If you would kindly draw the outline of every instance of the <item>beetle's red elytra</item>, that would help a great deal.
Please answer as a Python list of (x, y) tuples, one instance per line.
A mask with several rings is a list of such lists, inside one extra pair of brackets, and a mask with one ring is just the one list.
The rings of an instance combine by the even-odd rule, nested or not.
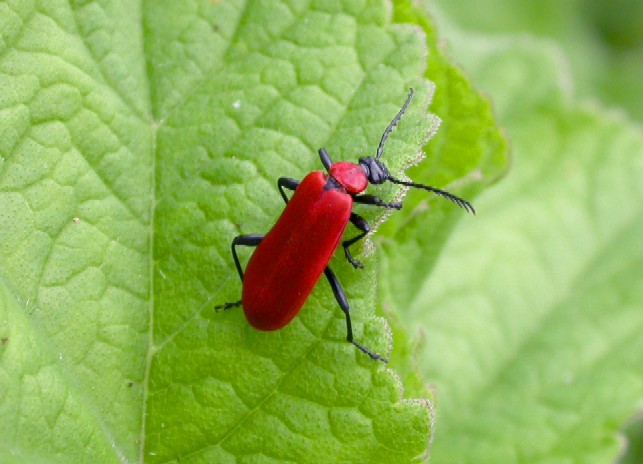
[[(386, 358), (372, 351), (353, 339), (350, 311), (348, 300), (340, 283), (328, 265), (349, 222), (360, 231), (356, 236), (342, 242), (346, 259), (357, 269), (363, 265), (352, 257), (349, 247), (364, 238), (371, 228), (365, 219), (352, 211), (354, 203), (400, 210), (403, 204), (386, 202), (376, 196), (362, 193), (371, 184), (381, 184), (387, 181), (398, 184), (426, 190), (443, 197), (474, 214), (475, 210), (469, 202), (443, 190), (394, 178), (380, 159), (387, 138), (406, 110), (413, 96), (412, 88), (403, 106), (384, 132), (375, 157), (359, 158), (357, 164), (345, 161), (334, 163), (323, 147), (318, 152), (322, 163), (328, 174), (321, 171), (310, 172), (301, 182), (285, 177), (279, 178), (277, 184), (286, 207), (271, 230), (265, 235), (253, 234), (236, 236), (232, 242), (232, 256), (242, 283), (242, 297), (240, 301), (216, 306), (215, 309), (227, 309), (241, 305), (249, 323), (256, 329), (270, 331), (284, 327), (298, 314), (322, 274), (326, 276), (336, 300), (345, 315), (347, 330), (347, 340), (373, 359), (387, 362)], [(255, 247), (244, 274), (235, 248), (240, 245)], [(295, 191), (289, 200), (284, 189)]]

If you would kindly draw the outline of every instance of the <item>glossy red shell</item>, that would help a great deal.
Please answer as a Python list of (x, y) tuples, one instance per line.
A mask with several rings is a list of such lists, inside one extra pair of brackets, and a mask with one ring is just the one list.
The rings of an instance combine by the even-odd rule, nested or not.
[(242, 306), (247, 319), (252, 326), (260, 330), (276, 330), (288, 324), (301, 309), (335, 251), (350, 217), (353, 201), (351, 196), (337, 189), (326, 189), (327, 177), (323, 172), (315, 171), (307, 175), (295, 191), (278, 220), (255, 250), (249, 261), (244, 274), (242, 297)]
[(368, 179), (364, 171), (361, 166), (350, 162), (338, 162), (331, 165), (329, 173), (348, 193), (355, 194), (363, 192), (368, 187)]

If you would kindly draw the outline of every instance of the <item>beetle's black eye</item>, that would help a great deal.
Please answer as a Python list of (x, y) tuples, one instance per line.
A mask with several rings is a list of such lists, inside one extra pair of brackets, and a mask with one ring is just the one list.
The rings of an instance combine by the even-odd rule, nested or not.
[(369, 179), (370, 181), (370, 168), (368, 164), (367, 165), (367, 160), (364, 158), (359, 158), (358, 163), (366, 175)]
[(370, 183), (375, 184), (380, 184), (386, 181), (389, 177), (389, 173), (385, 165), (376, 159), (372, 157), (366, 158), (360, 158), (358, 162), (365, 172), (367, 176)]

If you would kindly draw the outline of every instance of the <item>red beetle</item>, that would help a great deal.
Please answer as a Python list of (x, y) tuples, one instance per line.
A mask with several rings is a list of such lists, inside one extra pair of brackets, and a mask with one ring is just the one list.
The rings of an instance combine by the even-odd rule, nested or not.
[[(366, 220), (352, 211), (353, 203), (400, 209), (403, 204), (383, 202), (379, 197), (362, 193), (369, 184), (381, 184), (386, 181), (427, 190), (444, 197), (475, 214), (474, 208), (469, 202), (447, 192), (433, 187), (398, 180), (390, 175), (386, 166), (380, 161), (385, 141), (407, 108), (413, 96), (412, 88), (406, 101), (384, 132), (375, 157), (360, 158), (357, 164), (346, 162), (333, 163), (325, 149), (321, 148), (319, 154), (322, 163), (328, 172), (316, 171), (310, 173), (301, 182), (288, 178), (279, 178), (278, 187), (287, 207), (267, 235), (242, 235), (235, 237), (232, 243), (232, 255), (243, 285), (241, 301), (219, 306), (215, 309), (226, 309), (241, 305), (250, 324), (257, 329), (269, 331), (284, 327), (297, 315), (322, 273), (326, 276), (337, 301), (346, 317), (347, 340), (373, 359), (387, 361), (384, 357), (373, 352), (353, 339), (349, 305), (343, 289), (328, 264), (338, 245), (349, 221), (361, 232), (357, 236), (342, 242), (346, 259), (357, 269), (363, 265), (352, 257), (349, 247), (364, 237), (371, 230)], [(244, 275), (236, 251), (236, 245), (257, 246), (249, 261)], [(284, 189), (294, 190), (293, 198), (287, 199)]]

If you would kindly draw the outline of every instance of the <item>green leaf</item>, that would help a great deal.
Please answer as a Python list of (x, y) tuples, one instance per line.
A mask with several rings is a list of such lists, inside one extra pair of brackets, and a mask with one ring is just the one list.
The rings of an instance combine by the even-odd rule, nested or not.
[(422, 327), (425, 340), (421, 367), (437, 392), (440, 424), (432, 450), (432, 463), (472, 462), (612, 462), (624, 446), (617, 432), (641, 404), (643, 396), (643, 329), (642, 294), (643, 249), (640, 245), (643, 196), (643, 133), (630, 122), (595, 105), (572, 103), (568, 76), (561, 74), (561, 52), (540, 41), (515, 39), (491, 40), (454, 31), (451, 35), (457, 56), (467, 65), (483, 89), (493, 95), (498, 113), (511, 138), (515, 157), (508, 177), (476, 202), (479, 215), (472, 221), (464, 221), (445, 249), (430, 278), (409, 268), (405, 276), (396, 274), (393, 282), (407, 278), (419, 279), (421, 289), (403, 315), (405, 324)]
[[(109, 417), (105, 414), (98, 415), (95, 409), (96, 403), (70, 374), (73, 369), (69, 358), (70, 350), (53, 346), (51, 338), (43, 335), (43, 328), (34, 324), (32, 315), (25, 313), (24, 305), (17, 301), (5, 284), (0, 286), (0, 384), (2, 388), (2, 400), (0, 407), (3, 419), (0, 426), (2, 441), (0, 455), (2, 462), (52, 462), (57, 460), (103, 462), (114, 457), (110, 441), (114, 438), (104, 426), (103, 421)], [(106, 382), (117, 380), (105, 375)]]
[(136, 459), (141, 428), (145, 354), (149, 347), (150, 269), (152, 189), (152, 119), (149, 113), (143, 57), (129, 41), (140, 34), (140, 27), (124, 7), (74, 4), (18, 1), (0, 4), (2, 51), (0, 64), (0, 284), (3, 294), (0, 304), (3, 343), (0, 354), (0, 385), (1, 397), (0, 446), (5, 454), (52, 462), (110, 462)]
[[(275, 185), (279, 176), (298, 178), (320, 165), (315, 150), (324, 145), (336, 161), (374, 153), (382, 132), (403, 102), (409, 87), (417, 89), (412, 105), (386, 144), (386, 162), (395, 173), (417, 161), (421, 146), (437, 128), (437, 118), (426, 112), (434, 87), (425, 78), (427, 40), (416, 26), (392, 25), (386, 2), (258, 2), (224, 1), (88, 2), (30, 2), (17, 0), (0, 4), (0, 392), (0, 459), (17, 462), (167, 462), (277, 462), (409, 462), (421, 459), (431, 436), (431, 407), (427, 400), (404, 400), (398, 376), (345, 343), (345, 321), (325, 283), (320, 285), (293, 324), (272, 334), (252, 330), (239, 310), (215, 314), (213, 305), (239, 299), (240, 287), (229, 252), (230, 240), (239, 233), (264, 233), (284, 207)], [(366, 269), (358, 273), (338, 257), (332, 263), (351, 300), (355, 338), (377, 352), (387, 354), (391, 341), (386, 321), (374, 316), (374, 259), (365, 256)], [(442, 184), (461, 174), (454, 170), (438, 175)], [(377, 190), (386, 199), (400, 193), (392, 187)], [(369, 220), (381, 222), (381, 213), (364, 213)], [(437, 75), (447, 64), (430, 64)]]

